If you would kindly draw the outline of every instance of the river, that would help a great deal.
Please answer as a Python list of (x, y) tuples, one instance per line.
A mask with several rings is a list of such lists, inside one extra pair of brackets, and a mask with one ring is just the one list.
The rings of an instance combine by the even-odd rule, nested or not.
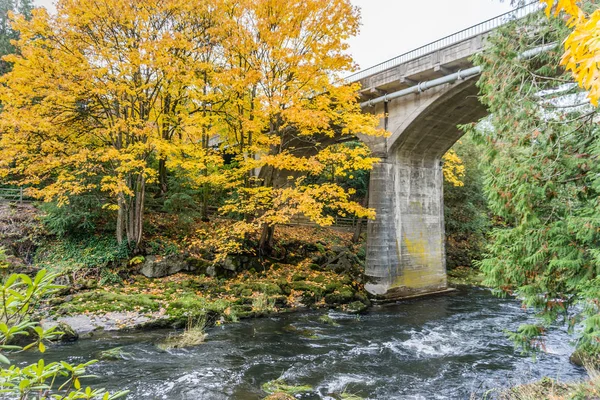
[(46, 360), (67, 359), (72, 362), (82, 362), (98, 357), (99, 351), (121, 346), (128, 355), (126, 360), (101, 361), (90, 369), (99, 378), (87, 379), (85, 383), (109, 389), (130, 389), (129, 399), (207, 400), (234, 399), (247, 400), (262, 399), (261, 384), (280, 377), (290, 384), (312, 385), (313, 392), (297, 397), (304, 399), (338, 399), (342, 391), (370, 399), (467, 399), (473, 394), (482, 397), (487, 391), (549, 376), (563, 380), (576, 380), (585, 376), (585, 371), (570, 364), (567, 358), (572, 351), (571, 338), (564, 329), (553, 330), (547, 338), (546, 351), (535, 360), (516, 351), (504, 332), (532, 319), (531, 315), (521, 310), (518, 300), (495, 298), (488, 290), (472, 288), (461, 290), (453, 294), (373, 307), (367, 314), (358, 316), (330, 311), (329, 315), (336, 324), (325, 324), (318, 321), (324, 312), (305, 312), (250, 320), (209, 328), (206, 344), (191, 349), (163, 351), (156, 346), (169, 332), (163, 331), (120, 333), (51, 347), (44, 356)]

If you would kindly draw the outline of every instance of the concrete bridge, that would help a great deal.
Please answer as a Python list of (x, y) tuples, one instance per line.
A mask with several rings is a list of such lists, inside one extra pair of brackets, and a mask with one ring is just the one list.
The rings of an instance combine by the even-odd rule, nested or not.
[(470, 28), (351, 76), (348, 80), (361, 82), (362, 111), (384, 116), (380, 125), (392, 134), (387, 138), (360, 137), (381, 160), (371, 171), (369, 205), (377, 211), (376, 221), (369, 221), (368, 231), (366, 276), (370, 279), (365, 289), (380, 299), (389, 300), (443, 291), (447, 289), (445, 254), (445, 231), (444, 222), (442, 157), (462, 135), (456, 125), (477, 121), (486, 115), (486, 108), (478, 101), (477, 76), (481, 71), (469, 60), (474, 55), (481, 52), (491, 31), (510, 20), (522, 17), (540, 8), (536, 2)]

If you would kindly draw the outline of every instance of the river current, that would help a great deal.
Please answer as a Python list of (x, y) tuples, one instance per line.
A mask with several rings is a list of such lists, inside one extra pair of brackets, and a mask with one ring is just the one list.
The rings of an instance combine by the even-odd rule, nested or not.
[(532, 321), (532, 316), (520, 308), (519, 302), (513, 299), (500, 299), (483, 289), (463, 289), (453, 294), (407, 301), (371, 308), (367, 314), (358, 316), (332, 311), (327, 312), (336, 324), (325, 324), (318, 319), (326, 312), (305, 312), (250, 320), (209, 328), (207, 342), (195, 348), (163, 351), (156, 346), (169, 333), (165, 331), (122, 333), (51, 347), (43, 357), (47, 360), (67, 359), (72, 362), (84, 362), (97, 357), (100, 351), (120, 346), (127, 355), (125, 360), (99, 362), (90, 369), (99, 378), (87, 379), (84, 383), (113, 390), (130, 389), (127, 399), (210, 400), (233, 399), (248, 400), (263, 399), (261, 384), (280, 377), (290, 384), (311, 385), (314, 391), (297, 397), (303, 399), (339, 399), (342, 393), (353, 394), (367, 399), (468, 399), (472, 396), (493, 398), (494, 389), (531, 381), (547, 376), (564, 380), (577, 380), (585, 376), (585, 371), (569, 363), (568, 358), (572, 350), (572, 339), (563, 328), (554, 329), (546, 339), (546, 353), (538, 355), (536, 360), (520, 354), (506, 337), (504, 330), (516, 329), (521, 323)]

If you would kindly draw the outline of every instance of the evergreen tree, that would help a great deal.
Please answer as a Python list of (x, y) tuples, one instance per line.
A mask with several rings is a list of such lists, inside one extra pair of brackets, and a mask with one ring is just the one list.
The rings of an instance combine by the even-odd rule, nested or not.
[(490, 222), (488, 214), (487, 204), (483, 190), (483, 167), (479, 165), (481, 154), (485, 147), (476, 143), (471, 135), (466, 135), (451, 148), (460, 159), (464, 168), (464, 174), (461, 178), (461, 185), (457, 185), (448, 180), (444, 180), (444, 212), (446, 235), (446, 253), (448, 270), (458, 267), (473, 267), (473, 262), (481, 259), (486, 234), (489, 230)]
[[(24, 15), (26, 19), (30, 19), (33, 6), (32, 0), (0, 0), (0, 56), (2, 57), (9, 54), (14, 54), (16, 50), (11, 41), (18, 39), (18, 32), (12, 29), (10, 20), (9, 13), (16, 13)], [(0, 75), (3, 75), (12, 69), (12, 64), (4, 60), (0, 60)]]
[(490, 208), (500, 223), (493, 230), (485, 258), (480, 264), (489, 283), (502, 292), (516, 294), (526, 307), (534, 308), (541, 319), (539, 324), (523, 326), (511, 336), (526, 350), (535, 350), (542, 346), (544, 333), (555, 320), (564, 320), (572, 327), (584, 319), (585, 326), (578, 343), (580, 348), (590, 353), (600, 353), (600, 192), (600, 130), (597, 110), (589, 104), (586, 96), (560, 64), (561, 50), (559, 46), (530, 58), (520, 56), (523, 52), (550, 43), (562, 43), (570, 32), (560, 20), (549, 21), (540, 13), (509, 25), (492, 36), (490, 48), (475, 61), (485, 70), (479, 82), (482, 100), (490, 110), (491, 132), (479, 136), (487, 146), (485, 190)]

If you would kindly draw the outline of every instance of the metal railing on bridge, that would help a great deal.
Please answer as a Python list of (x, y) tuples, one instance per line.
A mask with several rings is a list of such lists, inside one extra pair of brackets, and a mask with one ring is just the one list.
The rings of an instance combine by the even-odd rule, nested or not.
[(452, 45), (493, 30), (511, 21), (523, 18), (532, 13), (538, 11), (543, 8), (539, 1), (535, 1), (506, 13), (450, 35), (438, 40), (413, 50), (351, 75), (344, 78), (345, 81), (349, 83), (358, 81), (364, 78), (386, 70)]
[(24, 188), (0, 188), (0, 202), (16, 202), (21, 203), (26, 202), (30, 202), (32, 199), (24, 193)]

